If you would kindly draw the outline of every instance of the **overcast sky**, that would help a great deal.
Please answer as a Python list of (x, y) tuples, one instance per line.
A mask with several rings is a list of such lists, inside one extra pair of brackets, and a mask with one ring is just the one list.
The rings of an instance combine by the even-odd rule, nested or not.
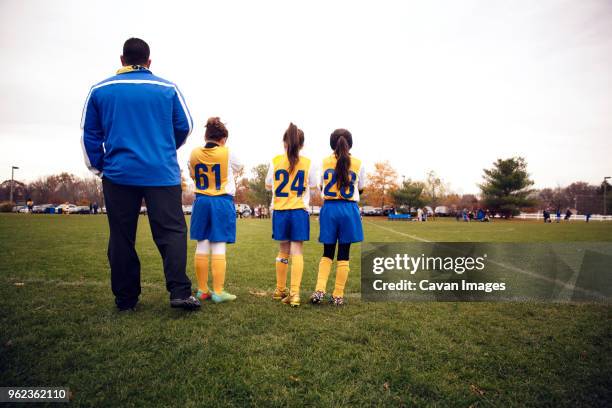
[(83, 163), (79, 126), (82, 107), (90, 86), (115, 73), (124, 40), (133, 35), (145, 39), (152, 48), (152, 72), (178, 84), (185, 96), (196, 125), (186, 145), (178, 153), (183, 167), (190, 149), (202, 143), (206, 117), (220, 115), (230, 129), (230, 144), (248, 166), (265, 162), (282, 149), (281, 136), (291, 119), (306, 132), (305, 154), (317, 159), (327, 154), (330, 131), (343, 126), (354, 134), (353, 154), (369, 164), (388, 159), (401, 175), (420, 180), (432, 168), (459, 193), (477, 192), (482, 173), (497, 157), (524, 156), (537, 187), (563, 185), (580, 179), (596, 184), (612, 172), (612, 1), (550, 1), (312, 1), (129, 2), (0, 0), (0, 179), (10, 178), (10, 165), (18, 165), (17, 179), (28, 180), (65, 170), (80, 175), (89, 174)]

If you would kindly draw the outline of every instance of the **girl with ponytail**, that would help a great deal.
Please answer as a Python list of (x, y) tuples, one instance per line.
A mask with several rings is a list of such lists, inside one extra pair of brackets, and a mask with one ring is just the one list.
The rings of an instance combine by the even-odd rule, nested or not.
[(320, 213), (320, 231), (319, 242), (323, 243), (324, 247), (323, 255), (320, 261), (316, 287), (310, 299), (312, 304), (319, 304), (326, 298), (326, 288), (334, 257), (338, 245), (336, 275), (335, 286), (330, 300), (333, 305), (339, 306), (344, 304), (344, 291), (349, 271), (349, 255), (351, 243), (363, 242), (363, 231), (359, 209), (357, 204), (365, 182), (365, 171), (360, 160), (350, 155), (353, 142), (351, 133), (345, 129), (337, 129), (330, 135), (330, 146), (334, 153), (323, 160), (322, 170), (322, 188), (324, 203)]
[[(273, 158), (266, 177), (266, 188), (273, 192), (272, 207), (273, 211), (272, 216), (273, 229), (272, 238), (280, 242), (280, 248), (276, 260), (276, 287), (272, 298), (294, 307), (300, 306), (300, 287), (304, 267), (303, 256), (303, 242), (309, 240), (309, 216), (306, 209), (309, 205), (310, 189), (317, 187), (317, 177), (311, 166), (311, 160), (299, 154), (304, 144), (304, 132), (291, 122), (283, 136), (283, 140), (285, 152)], [(291, 277), (290, 290), (286, 287), (289, 264), (291, 258)]]

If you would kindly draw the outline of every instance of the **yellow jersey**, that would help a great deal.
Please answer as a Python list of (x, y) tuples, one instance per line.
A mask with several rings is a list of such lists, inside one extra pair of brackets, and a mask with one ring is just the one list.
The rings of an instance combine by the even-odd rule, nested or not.
[(349, 171), (349, 175), (351, 182), (349, 186), (342, 189), (338, 188), (335, 169), (337, 161), (335, 154), (332, 154), (324, 159), (321, 169), (321, 188), (323, 199), (328, 200), (338, 200), (359, 201), (359, 190), (362, 190), (365, 184), (366, 176), (365, 171), (361, 161), (353, 156), (351, 156), (351, 162)]
[(225, 195), (235, 195), (236, 188), (233, 173), (239, 171), (242, 166), (239, 162), (226, 146), (217, 146), (211, 147), (199, 147), (194, 149), (191, 153), (189, 163), (190, 176), (195, 181), (195, 192), (201, 194), (212, 196)]
[(301, 155), (298, 162), (292, 172), (288, 173), (290, 164), (286, 154), (282, 154), (273, 158), (266, 177), (266, 188), (273, 191), (272, 208), (276, 210), (305, 209), (309, 205), (310, 195), (310, 188), (315, 188), (317, 185), (317, 178), (316, 173), (312, 168), (311, 160)]

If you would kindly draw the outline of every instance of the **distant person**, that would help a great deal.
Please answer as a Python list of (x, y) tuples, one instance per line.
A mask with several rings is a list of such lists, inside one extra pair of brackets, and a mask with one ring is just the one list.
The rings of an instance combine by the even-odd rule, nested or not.
[(560, 208), (557, 208), (556, 213), (556, 222), (559, 223), (561, 219), (561, 212)]
[(477, 220), (482, 222), (485, 221), (485, 213), (483, 209), (481, 208), (480, 207), (477, 211)]
[(28, 211), (28, 213), (33, 213), (33, 209), (34, 203), (32, 199), (30, 198), (28, 198), (26, 204)]
[[(195, 183), (195, 199), (193, 206), (190, 229), (190, 239), (197, 241), (195, 257), (195, 268), (198, 285), (197, 298), (201, 301), (211, 298), (216, 304), (235, 300), (236, 296), (225, 291), (224, 287), (226, 275), (226, 244), (236, 242), (236, 222), (234, 200), (236, 189), (233, 173), (239, 172), (242, 166), (233, 153), (226, 145), (228, 130), (218, 117), (212, 117), (207, 120), (205, 135), (205, 146), (193, 149), (190, 159), (190, 173)], [(208, 283), (209, 262), (212, 273), (212, 294), (209, 290)]]
[(426, 222), (428, 218), (428, 212), (427, 208), (423, 208), (422, 215), (423, 213), (422, 218), (423, 216), (423, 221)]
[(423, 210), (420, 208), (418, 208), (417, 211), (417, 221), (419, 222), (423, 221)]
[(115, 75), (92, 87), (85, 103), (81, 126), (83, 130), (82, 144), (87, 167), (95, 174), (101, 176), (110, 232), (108, 254), (111, 271), (111, 287), (119, 310), (134, 310), (141, 292), (139, 259), (135, 249), (136, 233), (142, 199), (146, 202), (153, 238), (163, 259), (164, 273), (171, 306), (186, 309), (200, 308), (200, 303), (191, 293), (191, 282), (186, 274), (187, 229), (182, 208), (181, 174), (177, 159), (177, 149), (182, 146), (192, 129), (192, 121), (183, 97), (176, 85), (152, 74), (149, 45), (139, 38), (131, 38), (124, 42), (121, 67)]
[(588, 212), (585, 217), (586, 222), (588, 223), (590, 219), (592, 214), (589, 212)]
[[(310, 239), (310, 224), (309, 215), (306, 209), (309, 205), (310, 189), (317, 187), (316, 173), (313, 169), (311, 160), (299, 154), (304, 146), (304, 132), (291, 122), (283, 136), (285, 153), (275, 156), (272, 160), (265, 181), (265, 187), (273, 193), (272, 203), (274, 211), (272, 219), (272, 238), (279, 242), (279, 251), (276, 257), (276, 287), (272, 298), (293, 307), (301, 306), (300, 289), (304, 267), (303, 243)], [(286, 288), (287, 273), (290, 259), (291, 266), (290, 289)]]
[(565, 214), (564, 220), (568, 222), (573, 214), (569, 208), (568, 208)]
[(94, 203), (90, 202), (89, 207), (89, 214), (93, 214), (93, 204)]
[(97, 215), (99, 207), (98, 203), (96, 202), (94, 202), (93, 207), (93, 211), (94, 215)]
[(550, 223), (551, 221), (550, 216), (550, 212), (546, 209), (543, 210), (544, 223)]

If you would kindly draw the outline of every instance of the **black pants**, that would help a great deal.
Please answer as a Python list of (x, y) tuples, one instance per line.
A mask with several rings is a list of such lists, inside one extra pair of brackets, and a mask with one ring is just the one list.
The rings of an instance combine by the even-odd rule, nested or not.
[[(339, 242), (338, 246), (337, 261), (349, 261), (350, 249), (351, 243), (345, 244), (340, 244)], [(332, 244), (324, 244), (324, 251), (323, 256), (333, 260), (336, 250), (336, 243)]]
[(135, 249), (136, 232), (143, 197), (146, 203), (153, 238), (162, 257), (167, 289), (171, 298), (185, 298), (191, 295), (191, 282), (186, 274), (187, 240), (187, 229), (182, 209), (181, 186), (157, 187), (144, 187), (115, 184), (104, 178), (103, 188), (110, 231), (108, 254), (111, 271), (111, 285), (117, 306), (121, 309), (133, 307), (137, 302), (141, 292), (140, 279), (140, 262)]

